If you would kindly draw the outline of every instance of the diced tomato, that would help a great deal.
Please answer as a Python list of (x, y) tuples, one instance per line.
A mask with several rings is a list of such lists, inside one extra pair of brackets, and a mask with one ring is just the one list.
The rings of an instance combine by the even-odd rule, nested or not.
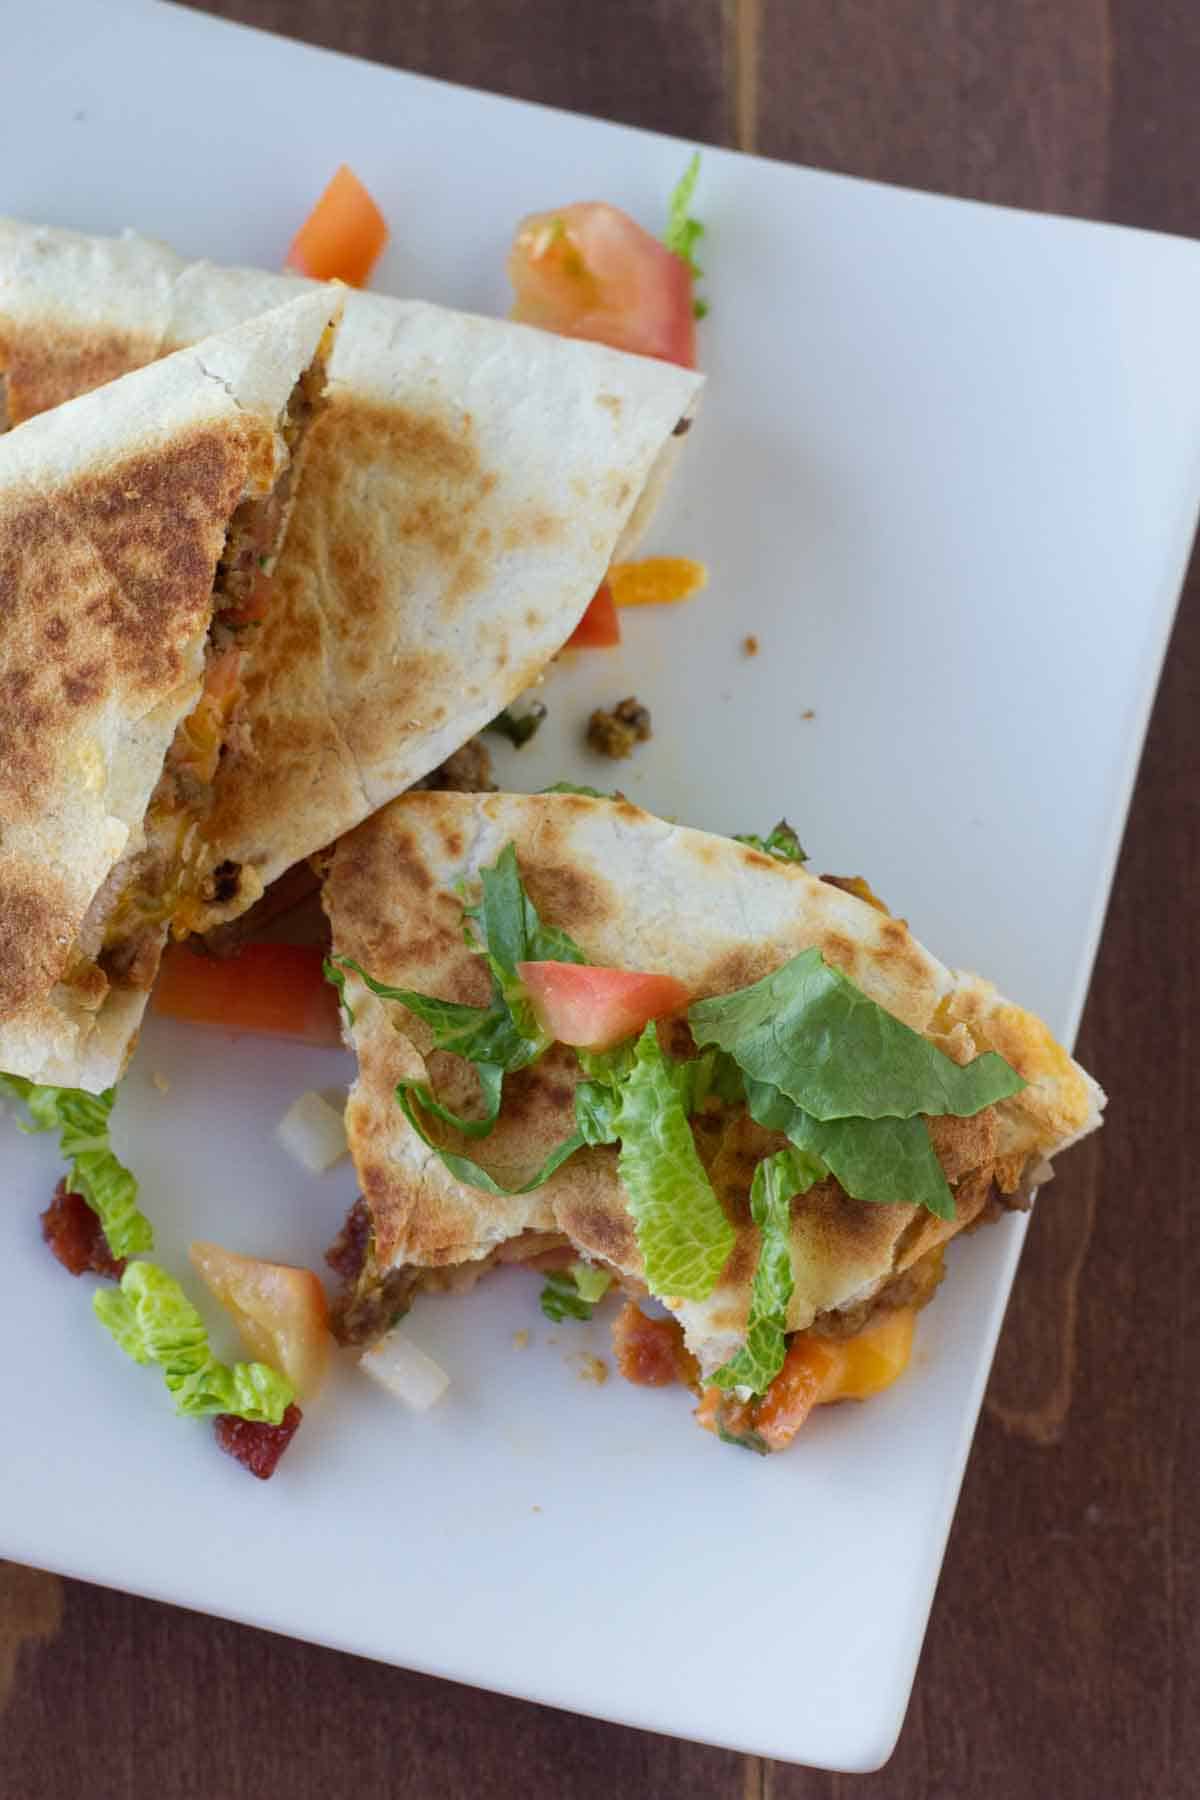
[(190, 1261), (216, 1299), (231, 1313), (250, 1357), (278, 1368), (291, 1383), (302, 1400), (309, 1400), (320, 1388), (327, 1374), (332, 1346), (327, 1301), (321, 1282), (311, 1270), (246, 1257), (209, 1242), (195, 1241), (189, 1248)]
[(193, 1023), (221, 1025), (229, 1029), (286, 1037), (331, 1047), (342, 1042), (336, 994), (322, 974), (323, 954), (319, 947), (281, 944), (248, 944), (229, 957), (215, 958), (199, 954), (180, 944), (168, 947), (151, 1001), (155, 1013)]
[(557, 1042), (599, 1050), (612, 1046), (640, 1031), (649, 1020), (673, 1013), (687, 1005), (690, 996), (686, 987), (672, 976), (569, 963), (548, 961), (518, 963), (517, 968), (540, 1024)]
[(387, 224), (371, 195), (346, 164), (340, 165), (293, 241), (284, 265), (317, 280), (338, 279), (351, 286), (364, 287), (389, 237)]
[(620, 643), (620, 622), (609, 583), (605, 580), (600, 585), (577, 626), (565, 646), (569, 648), (594, 647), (610, 647)]
[(695, 367), (695, 330), (692, 273), (687, 264), (621, 210), (602, 202), (584, 202), (525, 218), (518, 227), (507, 265), (516, 296), (512, 317), (551, 331), (678, 363), (688, 368)]

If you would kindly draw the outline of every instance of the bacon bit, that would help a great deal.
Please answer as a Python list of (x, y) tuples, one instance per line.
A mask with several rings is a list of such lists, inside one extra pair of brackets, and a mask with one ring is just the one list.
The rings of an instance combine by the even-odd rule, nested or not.
[(619, 1373), (625, 1379), (637, 1385), (664, 1386), (680, 1381), (691, 1387), (699, 1388), (698, 1364), (685, 1347), (681, 1325), (673, 1318), (655, 1319), (648, 1316), (632, 1301), (628, 1301), (614, 1320), (612, 1328), (613, 1347)]
[(619, 607), (652, 604), (669, 604), (683, 601), (707, 585), (708, 573), (704, 564), (687, 558), (669, 557), (652, 557), (633, 562), (615, 564), (610, 568), (607, 579), (615, 604)]
[(69, 1272), (77, 1277), (88, 1271), (118, 1282), (125, 1272), (126, 1260), (113, 1257), (97, 1215), (82, 1196), (67, 1189), (65, 1177), (57, 1185), (51, 1205), (41, 1214), (42, 1235), (55, 1257)]
[(279, 1425), (247, 1421), (235, 1415), (221, 1414), (215, 1418), (215, 1431), (219, 1447), (232, 1456), (260, 1480), (267, 1480), (273, 1475), (280, 1459), (294, 1436), (302, 1420), (302, 1410), (293, 1402), (286, 1410)]

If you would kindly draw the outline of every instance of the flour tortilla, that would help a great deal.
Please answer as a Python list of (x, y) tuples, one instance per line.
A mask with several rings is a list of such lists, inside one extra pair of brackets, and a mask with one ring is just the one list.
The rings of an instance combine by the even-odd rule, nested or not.
[(281, 431), (291, 395), (341, 308), (333, 289), (293, 295), (288, 304), (49, 412), (0, 440), (0, 1069), (46, 1083), (103, 1089), (119, 1076), (144, 1007), (146, 994), (112, 985), (79, 933), (114, 869), (139, 848), (146, 812), (178, 724), (191, 713), (201, 689), (216, 573), (230, 519), (242, 498), (270, 495), (290, 458)]
[[(1015, 1187), (1018, 1178), (1098, 1123), (1104, 1095), (1033, 1015), (1007, 1003), (986, 981), (947, 969), (919, 945), (902, 922), (807, 872), (730, 840), (669, 824), (628, 803), (568, 795), (515, 796), (418, 793), (397, 801), (339, 843), (323, 892), (336, 952), (354, 959), (378, 981), (479, 1005), (490, 995), (486, 965), (463, 943), (461, 891), (512, 841), (526, 888), (544, 921), (565, 928), (593, 963), (675, 975), (696, 999), (739, 989), (814, 945), (879, 1004), (962, 1062), (988, 1047), (999, 1051), (1029, 1083), (1020, 1094), (971, 1120), (935, 1120), (930, 1132), (956, 1196), (956, 1219), (948, 1224), (912, 1207), (855, 1202), (829, 1181), (793, 1204), (792, 1245), (796, 1281), (788, 1329), (804, 1329), (820, 1313), (854, 1306), (981, 1213), (995, 1179)], [(437, 1093), (461, 1108), (472, 1081), (460, 1060), (430, 1051), (429, 1029), (398, 1003), (379, 1001), (352, 975), (346, 984), (358, 1070), (346, 1114), (351, 1148), (372, 1219), (377, 1270), (435, 1269), (478, 1261), (524, 1232), (563, 1232), (580, 1251), (636, 1283), (643, 1271), (611, 1148), (581, 1151), (530, 1196), (500, 1199), (462, 1185), (411, 1130), (393, 1097), (396, 1080), (430, 1073)], [(724, 1361), (743, 1337), (758, 1243), (746, 1204), (753, 1166), (776, 1142), (745, 1117), (728, 1133), (710, 1172), (737, 1227), (737, 1244), (717, 1288), (707, 1302), (670, 1303), (705, 1371)], [(579, 1064), (558, 1046), (539, 1063), (506, 1081), (502, 1117), (492, 1137), (464, 1149), (508, 1185), (529, 1174), (573, 1128), (572, 1091)]]
[[(576, 626), (611, 559), (629, 554), (682, 440), (676, 428), (694, 412), (703, 378), (672, 365), (412, 301), (351, 292), (331, 367), (329, 405), (312, 435), (288, 544), (275, 577), (280, 620), (248, 675), (243, 728), (222, 767), (217, 807), (210, 826), (211, 860), (246, 864), (266, 883), (432, 771), (536, 679)], [(137, 237), (95, 238), (0, 220), (0, 369), (12, 424), (57, 400), (311, 286), (293, 277), (185, 261), (165, 246)]]

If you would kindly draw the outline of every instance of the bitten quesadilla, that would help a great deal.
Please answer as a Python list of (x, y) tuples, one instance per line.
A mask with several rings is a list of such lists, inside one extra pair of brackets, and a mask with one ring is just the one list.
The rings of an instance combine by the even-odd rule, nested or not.
[[(1035, 1016), (1005, 1001), (985, 980), (945, 968), (857, 881), (840, 884), (808, 874), (793, 834), (780, 830), (757, 847), (666, 823), (625, 802), (560, 791), (539, 796), (410, 794), (338, 844), (323, 888), (348, 1030), (359, 1063), (346, 1120), (363, 1196), (331, 1258), (348, 1280), (340, 1311), (344, 1337), (374, 1339), (420, 1288), (464, 1284), (494, 1262), (558, 1263), (548, 1302), (579, 1313), (612, 1278), (633, 1298), (617, 1321), (618, 1361), (636, 1379), (688, 1379), (700, 1395), (700, 1422), (758, 1451), (783, 1446), (815, 1402), (874, 1392), (905, 1365), (915, 1310), (933, 1294), (949, 1237), (1026, 1200), (1052, 1155), (1098, 1124), (1104, 1095)], [(668, 1313), (649, 1318), (635, 1302), (651, 1294)]]
[[(416, 302), (357, 292), (347, 295), (343, 326), (331, 361), (329, 406), (314, 431), (292, 530), (274, 582), (280, 622), (248, 671), (242, 727), (218, 775), (210, 838), (220, 859), (238, 869), (245, 905), (274, 877), (434, 770), (535, 680), (576, 627), (614, 555), (626, 553), (646, 520), (698, 399), (702, 377), (669, 364)], [(73, 393), (279, 302), (297, 290), (298, 278), (187, 262), (162, 245), (132, 236), (108, 240), (0, 221), (0, 376), (12, 425)]]
[(272, 638), (270, 582), (310, 424), (319, 408), (341, 298), (333, 288), (296, 295), (283, 306), (67, 404), (0, 438), (0, 1070), (39, 1082), (101, 1090), (117, 1079), (130, 1049), (168, 931), (221, 912), (225, 872), (201, 848), (222, 748), (239, 704), (244, 640)]

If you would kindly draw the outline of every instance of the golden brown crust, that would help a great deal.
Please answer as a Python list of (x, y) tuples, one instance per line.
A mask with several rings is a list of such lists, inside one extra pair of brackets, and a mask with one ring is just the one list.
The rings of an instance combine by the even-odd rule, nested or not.
[[(276, 572), (281, 629), (257, 643), (233, 751), (223, 762), (208, 835), (212, 862), (231, 860), (252, 868), (264, 884), (433, 770), (537, 677), (577, 623), (646, 490), (657, 485), (657, 462), (681, 414), (693, 412), (700, 378), (686, 371), (520, 327), (354, 292), (331, 366), (331, 407), (311, 436), (289, 545)], [(12, 422), (107, 374), (253, 316), (312, 286), (295, 278), (184, 262), (165, 246), (132, 237), (108, 241), (0, 220), (0, 379), (8, 370)]]
[(13, 425), (96, 388), (150, 362), (161, 353), (157, 334), (95, 326), (82, 330), (66, 318), (45, 318), (36, 322), (22, 323), (20, 329), (0, 323), (0, 370), (5, 378), (8, 417)]

